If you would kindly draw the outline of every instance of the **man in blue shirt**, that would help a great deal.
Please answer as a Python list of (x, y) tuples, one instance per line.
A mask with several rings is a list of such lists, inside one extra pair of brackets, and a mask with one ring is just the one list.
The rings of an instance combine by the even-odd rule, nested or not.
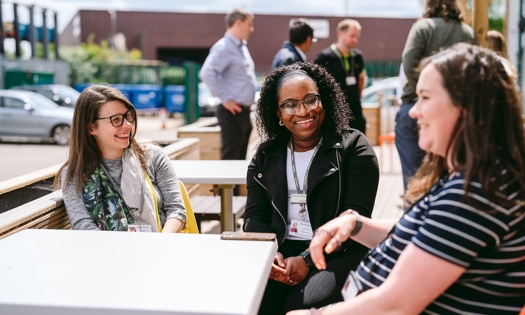
[(290, 20), (289, 33), (289, 41), (286, 41), (281, 49), (277, 53), (274, 58), (272, 64), (272, 70), (280, 66), (292, 64), (298, 62), (306, 61), (306, 54), (317, 40), (314, 36), (314, 31), (309, 21), (303, 18), (299, 18)]
[(254, 30), (253, 25), (254, 14), (242, 9), (235, 9), (227, 14), (225, 20), (227, 29), (224, 37), (217, 41), (210, 50), (209, 54), (204, 63), (200, 72), (200, 78), (209, 88), (213, 96), (219, 97), (222, 103), (216, 108), (216, 114), (221, 131), (222, 150), (221, 151), (221, 160), (229, 160), (246, 159), (247, 148), (252, 127), (250, 116), (250, 107), (254, 102), (256, 86), (254, 63), (246, 46), (246, 41)]

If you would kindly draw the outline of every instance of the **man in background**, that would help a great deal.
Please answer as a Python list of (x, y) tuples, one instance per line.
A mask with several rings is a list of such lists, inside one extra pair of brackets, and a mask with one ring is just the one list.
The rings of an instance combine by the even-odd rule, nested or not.
[(358, 21), (351, 19), (345, 19), (338, 24), (337, 29), (337, 42), (322, 51), (314, 58), (313, 62), (320, 65), (324, 66), (340, 85), (346, 97), (347, 102), (349, 105), (354, 119), (348, 123), (351, 127), (365, 133), (366, 127), (366, 121), (362, 113), (360, 98), (365, 84), (366, 75), (364, 59), (360, 51), (356, 47), (359, 41), (361, 29), (361, 25)]
[(217, 41), (210, 50), (209, 54), (204, 63), (200, 72), (200, 78), (209, 88), (213, 96), (220, 98), (222, 103), (216, 108), (216, 114), (221, 131), (221, 139), (222, 143), (221, 160), (242, 160), (246, 159), (247, 148), (252, 127), (250, 116), (250, 107), (254, 102), (256, 87), (254, 64), (247, 47), (246, 43), (254, 29), (253, 24), (254, 14), (242, 9), (235, 9), (227, 14), (225, 20), (227, 29), (224, 37)]
[(303, 62), (307, 60), (306, 55), (313, 45), (317, 40), (314, 36), (314, 31), (309, 21), (304, 18), (300, 18), (296, 19), (291, 19), (289, 27), (289, 40), (285, 42), (282, 48), (278, 51), (273, 60), (271, 70), (272, 69), (285, 65), (289, 65), (298, 62)]

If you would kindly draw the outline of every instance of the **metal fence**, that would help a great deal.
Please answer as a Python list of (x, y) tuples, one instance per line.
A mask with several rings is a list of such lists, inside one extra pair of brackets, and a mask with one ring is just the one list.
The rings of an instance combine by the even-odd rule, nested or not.
[(184, 85), (186, 72), (184, 68), (180, 67), (161, 65), (136, 65), (100, 63), (83, 63), (81, 64), (70, 64), (71, 68), (71, 86), (80, 83), (99, 83), (122, 84), (143, 84), (163, 86), (170, 85)]
[(401, 60), (386, 60), (384, 61), (365, 61), (365, 65), (368, 77), (371, 78), (384, 78), (398, 76), (401, 63)]

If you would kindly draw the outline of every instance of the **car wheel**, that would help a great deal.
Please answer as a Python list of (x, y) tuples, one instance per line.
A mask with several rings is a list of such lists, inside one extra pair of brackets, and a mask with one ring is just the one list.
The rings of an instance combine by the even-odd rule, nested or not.
[(53, 140), (56, 144), (61, 145), (67, 145), (69, 140), (70, 126), (65, 125), (62, 125), (55, 127), (52, 134)]

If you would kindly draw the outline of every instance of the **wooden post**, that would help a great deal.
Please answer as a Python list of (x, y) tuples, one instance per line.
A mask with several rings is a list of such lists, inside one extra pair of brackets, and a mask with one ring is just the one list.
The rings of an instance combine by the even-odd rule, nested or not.
[(472, 23), (477, 39), (479, 45), (483, 47), (487, 46), (488, 17), (488, 11), (490, 0), (473, 0), (473, 23)]

